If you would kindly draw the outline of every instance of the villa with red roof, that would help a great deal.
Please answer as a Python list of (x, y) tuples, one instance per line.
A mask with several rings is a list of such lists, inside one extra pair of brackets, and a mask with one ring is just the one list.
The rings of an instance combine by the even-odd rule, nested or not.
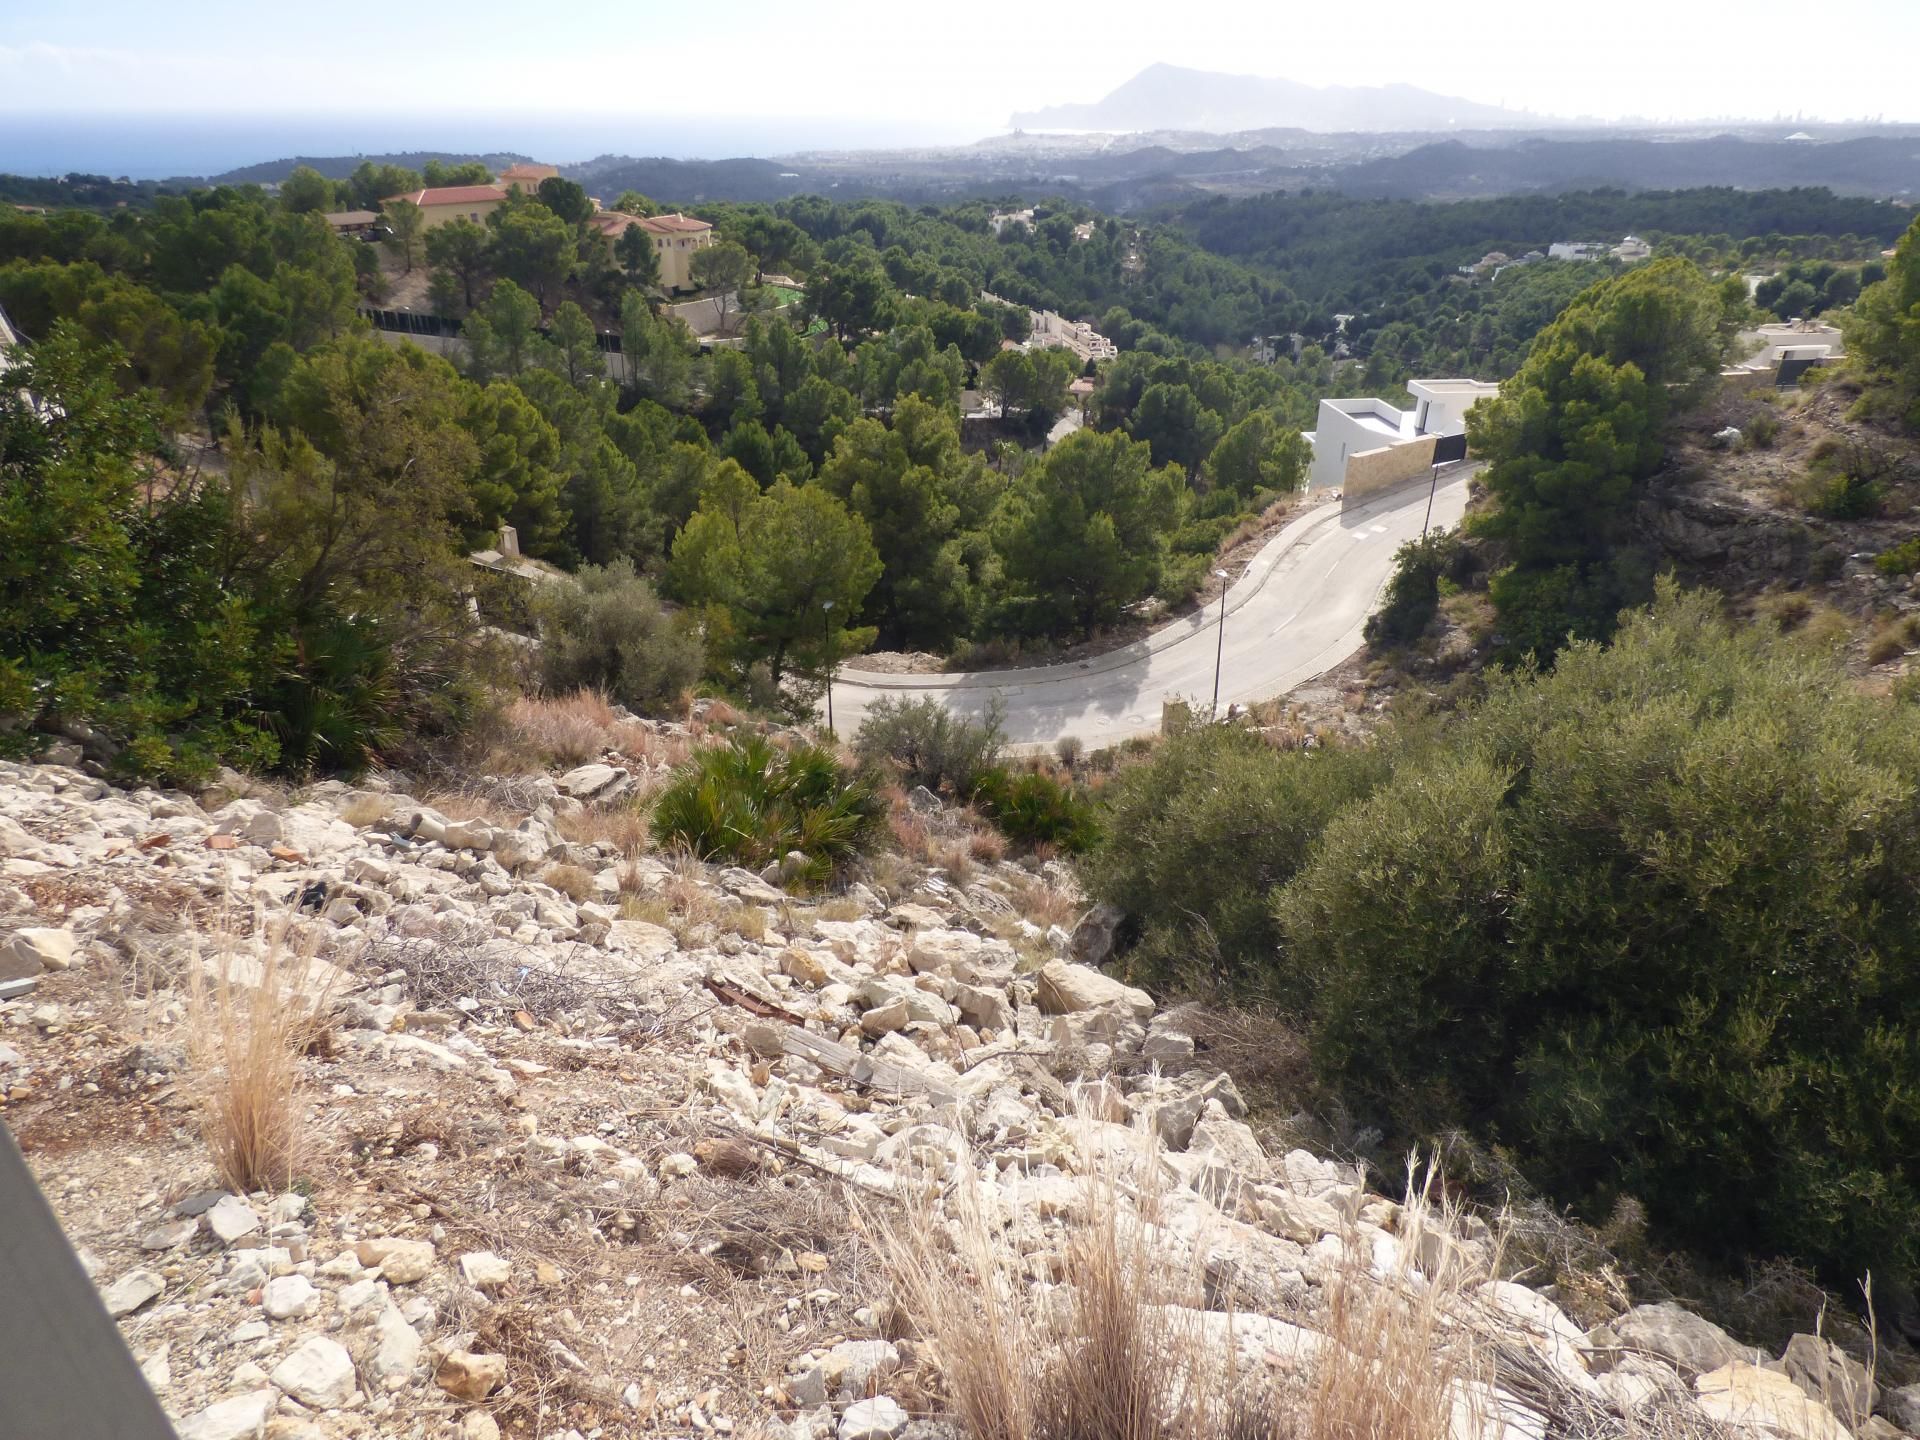
[(695, 289), (691, 270), (693, 255), (715, 243), (714, 228), (709, 223), (677, 213), (648, 217), (637, 217), (617, 211), (599, 211), (588, 222), (612, 244), (628, 229), (637, 227), (651, 238), (660, 262), (660, 286), (667, 291)]
[(428, 188), (385, 198), (384, 204), (405, 199), (420, 208), (425, 229), (460, 219), (481, 223), (507, 200), (507, 190), (498, 185), (469, 185), (463, 186)]

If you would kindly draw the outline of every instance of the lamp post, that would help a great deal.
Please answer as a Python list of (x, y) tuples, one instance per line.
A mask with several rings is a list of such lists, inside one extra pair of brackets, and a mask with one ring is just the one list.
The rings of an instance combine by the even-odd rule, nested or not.
[(1218, 702), (1223, 658), (1225, 611), (1228, 586), (1225, 582), (1229, 579), (1228, 572), (1223, 569), (1215, 569), (1212, 574), (1223, 581), (1222, 588), (1216, 652), (1216, 670), (1211, 711), (1211, 718), (1217, 719)]
[(822, 601), (823, 620), (823, 643), (827, 657), (826, 672), (826, 699), (828, 727), (831, 733), (834, 729), (832, 688), (833, 670), (832, 650), (830, 631), (830, 613), (836, 603), (832, 600)]

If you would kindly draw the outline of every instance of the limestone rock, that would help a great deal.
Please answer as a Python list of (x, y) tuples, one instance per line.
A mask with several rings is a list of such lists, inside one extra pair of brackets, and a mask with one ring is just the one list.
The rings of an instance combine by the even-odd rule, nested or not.
[(421, 1280), (431, 1271), (435, 1258), (435, 1247), (430, 1241), (412, 1240), (395, 1237), (383, 1237), (359, 1242), (355, 1248), (356, 1257), (364, 1267), (380, 1266), (380, 1277), (393, 1284), (409, 1284)]
[(1751, 1431), (1761, 1431), (1790, 1440), (1850, 1440), (1850, 1433), (1825, 1406), (1810, 1398), (1790, 1376), (1747, 1362), (1735, 1361), (1699, 1375), (1695, 1383), (1697, 1404), (1710, 1418)]
[(272, 1319), (283, 1320), (309, 1314), (318, 1307), (319, 1294), (306, 1277), (297, 1273), (270, 1279), (264, 1289), (262, 1304), (265, 1313)]
[(165, 1288), (165, 1281), (152, 1270), (135, 1269), (120, 1277), (102, 1293), (102, 1299), (110, 1316), (118, 1318), (131, 1314), (161, 1294)]
[(462, 1419), (459, 1432), (459, 1440), (500, 1440), (501, 1433), (499, 1425), (492, 1415), (483, 1410), (475, 1410), (467, 1413)]
[(588, 763), (580, 766), (559, 777), (556, 783), (561, 792), (578, 799), (587, 800), (612, 786), (620, 777), (621, 773), (613, 767), (602, 763)]
[(339, 1342), (325, 1336), (313, 1336), (306, 1340), (277, 1365), (271, 1373), (272, 1383), (310, 1409), (335, 1410), (348, 1403), (357, 1393), (356, 1373), (351, 1356)]
[(895, 1440), (908, 1426), (911, 1418), (898, 1403), (885, 1395), (862, 1400), (849, 1407), (842, 1417), (837, 1432), (838, 1440)]
[(1920, 1384), (1899, 1387), (1888, 1391), (1885, 1396), (1885, 1410), (1890, 1419), (1904, 1431), (1910, 1434), (1920, 1434)]
[(1094, 906), (1079, 918), (1070, 933), (1067, 951), (1075, 963), (1096, 968), (1112, 955), (1118, 926), (1124, 915), (1118, 908), (1103, 902)]
[(179, 1440), (258, 1440), (279, 1399), (278, 1392), (271, 1388), (262, 1388), (212, 1404), (177, 1422), (174, 1431)]
[(1734, 1364), (1757, 1364), (1760, 1352), (1737, 1344), (1723, 1329), (1671, 1302), (1638, 1305), (1619, 1318), (1587, 1334), (1591, 1368), (1598, 1373), (1609, 1369), (1622, 1353), (1648, 1354), (1670, 1362), (1685, 1375), (1700, 1375)]
[(384, 1383), (393, 1379), (410, 1377), (417, 1366), (422, 1346), (419, 1335), (396, 1307), (389, 1303), (381, 1308), (374, 1322), (372, 1347), (366, 1362), (372, 1377)]
[(1146, 992), (1130, 986), (1089, 967), (1056, 960), (1048, 962), (1038, 973), (1036, 991), (1038, 1004), (1042, 1014), (1065, 1015), (1088, 1011), (1111, 1005), (1123, 1007), (1134, 1019), (1144, 1021), (1152, 1016), (1156, 1004)]
[(463, 1276), (469, 1285), (484, 1292), (495, 1289), (507, 1283), (511, 1276), (512, 1263), (489, 1251), (463, 1253), (459, 1258), (459, 1265)]
[(262, 1223), (260, 1216), (240, 1197), (228, 1194), (221, 1197), (205, 1214), (204, 1221), (207, 1229), (226, 1246), (259, 1229)]
[(17, 930), (0, 948), (0, 979), (33, 977), (48, 971), (65, 971), (74, 963), (75, 937), (70, 929), (30, 927)]
[(1865, 1367), (1823, 1337), (1802, 1333), (1791, 1336), (1780, 1358), (1785, 1373), (1810, 1397), (1826, 1405), (1844, 1425), (1857, 1429), (1878, 1404), (1878, 1392)]
[(477, 1403), (484, 1400), (506, 1381), (506, 1360), (503, 1356), (455, 1350), (448, 1354), (441, 1363), (435, 1375), (437, 1385), (457, 1399)]

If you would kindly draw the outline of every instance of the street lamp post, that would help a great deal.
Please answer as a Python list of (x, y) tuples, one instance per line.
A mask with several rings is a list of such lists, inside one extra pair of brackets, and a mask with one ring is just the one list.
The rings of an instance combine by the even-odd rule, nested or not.
[(823, 619), (823, 643), (826, 654), (826, 699), (828, 726), (830, 733), (834, 730), (832, 687), (833, 673), (833, 663), (830, 628), (830, 612), (834, 607), (835, 601), (825, 599), (822, 603)]
[(1228, 572), (1223, 569), (1215, 569), (1212, 574), (1222, 580), (1221, 601), (1216, 650), (1216, 673), (1214, 682), (1211, 717), (1217, 719), (1218, 703), (1223, 658), (1225, 611), (1228, 586)]

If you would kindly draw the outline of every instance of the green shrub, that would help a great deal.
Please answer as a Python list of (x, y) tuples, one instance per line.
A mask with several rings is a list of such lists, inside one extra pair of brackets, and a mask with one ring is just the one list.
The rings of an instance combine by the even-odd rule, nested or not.
[(930, 697), (917, 699), (882, 698), (870, 707), (855, 742), (855, 750), (866, 763), (893, 767), (905, 787), (920, 786), (964, 800), (971, 797), (982, 776), (999, 766), (1004, 739), (1000, 721), (1005, 709), (997, 696), (990, 702), (986, 714), (978, 720), (955, 715), (937, 700)]
[(1878, 513), (1883, 499), (1883, 490), (1877, 482), (1855, 474), (1841, 473), (1818, 482), (1807, 505), (1809, 512), (1823, 518), (1840, 521), (1869, 518)]
[(830, 748), (799, 743), (783, 751), (760, 736), (736, 738), (730, 745), (703, 750), (676, 774), (657, 799), (653, 820), (654, 833), (664, 842), (681, 844), (703, 859), (728, 861), (756, 870), (797, 850), (807, 858), (806, 868), (793, 879), (814, 888), (825, 884), (857, 856), (875, 848), (885, 831), (887, 808), (872, 773), (844, 768)]
[(535, 605), (542, 637), (541, 670), (544, 686), (559, 693), (584, 688), (603, 690), (615, 700), (637, 710), (658, 713), (674, 706), (696, 682), (704, 667), (705, 653), (696, 629), (684, 615), (670, 613), (627, 558), (617, 559), (605, 567), (585, 566), (573, 578), (543, 587)]
[(1624, 1194), (1643, 1200), (1662, 1235), (1727, 1259), (1782, 1253), (1816, 1264), (1831, 1281), (1920, 1267), (1920, 808), (1920, 712), (1856, 692), (1836, 658), (1763, 627), (1732, 630), (1709, 595), (1681, 596), (1668, 585), (1652, 612), (1630, 612), (1613, 646), (1575, 642), (1550, 674), (1495, 677), (1486, 700), (1443, 738), (1408, 746), (1388, 783), (1341, 813), (1275, 902), (1286, 951), (1270, 972), (1292, 1008), (1310, 1018), (1316, 1064), (1364, 1120), (1396, 1124), (1402, 1135), (1462, 1124), (1497, 1137), (1536, 1185), (1598, 1219)]
[(1077, 868), (1090, 895), (1129, 913), (1133, 965), (1150, 979), (1197, 980), (1255, 991), (1266, 988), (1281, 938), (1270, 904), (1271, 892), (1295, 873), (1330, 817), (1385, 780), (1390, 768), (1384, 750), (1324, 747), (1304, 752), (1276, 752), (1247, 730), (1200, 725), (1170, 738), (1146, 762), (1127, 766), (1101, 792), (1105, 841), (1082, 859)]
[(1883, 574), (1891, 576), (1910, 574), (1920, 569), (1920, 536), (1914, 536), (1875, 557), (1875, 566)]
[(1404, 647), (1419, 639), (1437, 612), (1440, 598), (1440, 581), (1453, 564), (1459, 552), (1458, 540), (1448, 532), (1436, 531), (1421, 538), (1407, 541), (1396, 552), (1395, 567), (1380, 609), (1367, 619), (1364, 633), (1368, 645), (1385, 648)]
[(1031, 845), (1047, 844), (1067, 854), (1079, 854), (1091, 848), (1099, 840), (1100, 828), (1096, 808), (1084, 794), (1041, 771), (1009, 772), (1003, 769), (990, 771), (982, 777), (976, 791), (977, 801), (996, 826), (1013, 842)]

